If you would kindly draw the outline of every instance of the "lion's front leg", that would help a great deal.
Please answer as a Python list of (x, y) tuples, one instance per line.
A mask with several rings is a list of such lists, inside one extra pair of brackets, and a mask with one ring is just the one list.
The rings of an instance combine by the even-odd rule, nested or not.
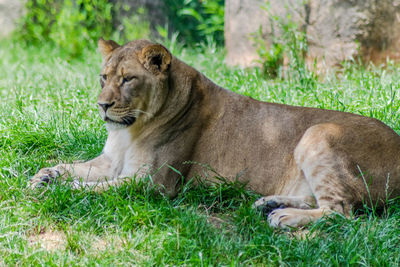
[(30, 187), (35, 188), (50, 184), (56, 180), (65, 180), (71, 178), (73, 181), (73, 185), (76, 185), (84, 183), (92, 183), (101, 182), (108, 179), (112, 178), (111, 161), (106, 155), (103, 154), (98, 157), (92, 160), (82, 163), (64, 164), (60, 164), (53, 167), (41, 169), (38, 173), (33, 176), (30, 181)]

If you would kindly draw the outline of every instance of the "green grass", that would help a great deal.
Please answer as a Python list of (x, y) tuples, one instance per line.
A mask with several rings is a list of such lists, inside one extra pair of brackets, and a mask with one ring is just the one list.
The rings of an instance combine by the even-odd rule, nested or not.
[[(98, 81), (100, 58), (94, 51), (86, 50), (84, 60), (67, 61), (61, 52), (50, 46), (24, 48), (9, 41), (2, 41), (0, 48), (0, 265), (85, 265), (195, 265), (240, 265), (346, 266), (351, 265), (382, 266), (400, 266), (400, 200), (391, 201), (384, 215), (367, 214), (351, 220), (338, 216), (323, 219), (302, 231), (284, 231), (271, 229), (263, 217), (253, 211), (251, 205), (257, 197), (254, 193), (246, 191), (242, 185), (234, 183), (207, 186), (202, 184), (196, 187), (188, 184), (177, 198), (168, 199), (156, 194), (149, 181), (129, 184), (100, 194), (70, 189), (66, 186), (52, 186), (47, 190), (40, 192), (27, 189), (27, 180), (41, 168), (67, 161), (90, 159), (100, 153), (106, 137), (106, 130), (97, 113), (96, 98), (100, 88)], [(378, 118), (400, 133), (399, 112), (400, 67), (390, 63), (386, 68), (375, 67), (363, 68), (349, 63), (341, 72), (333, 72), (318, 80), (264, 80), (257, 70), (230, 69), (223, 64), (224, 52), (211, 46), (194, 49), (183, 49), (169, 45), (175, 55), (204, 73), (217, 83), (236, 92), (266, 101), (347, 111)]]

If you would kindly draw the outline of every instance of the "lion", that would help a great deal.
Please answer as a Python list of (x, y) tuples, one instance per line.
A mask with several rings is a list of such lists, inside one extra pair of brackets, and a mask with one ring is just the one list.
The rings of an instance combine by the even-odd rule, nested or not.
[[(238, 94), (220, 87), (196, 70), (175, 57), (162, 45), (145, 40), (131, 41), (122, 46), (111, 40), (100, 39), (97, 45), (103, 59), (100, 81), (102, 90), (98, 98), (99, 112), (107, 127), (108, 135), (103, 151), (98, 157), (84, 163), (60, 164), (54, 167), (41, 169), (30, 181), (30, 185), (34, 188), (43, 186), (58, 179), (71, 181), (74, 188), (86, 187), (98, 191), (121, 185), (129, 179), (141, 179), (143, 175), (150, 174), (154, 183), (160, 186), (162, 192), (172, 197), (176, 195), (185, 181), (199, 174), (206, 178), (212, 175), (200, 165), (207, 164), (228, 180), (237, 179), (246, 184), (247, 188), (264, 196), (255, 202), (254, 207), (264, 212), (270, 225), (274, 227), (286, 228), (303, 226), (333, 212), (350, 216), (353, 209), (366, 205), (375, 206), (383, 205), (386, 200), (400, 195), (400, 137), (393, 130), (377, 119), (344, 112), (263, 102)], [(193, 161), (201, 164), (185, 164)]]

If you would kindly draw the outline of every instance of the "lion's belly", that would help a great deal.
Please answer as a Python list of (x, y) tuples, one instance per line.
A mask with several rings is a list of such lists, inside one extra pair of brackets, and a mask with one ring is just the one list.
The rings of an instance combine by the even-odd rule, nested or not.
[[(234, 132), (220, 131), (218, 136), (204, 135), (198, 146), (203, 149), (196, 151), (193, 161), (210, 166), (214, 170), (220, 175), (229, 180), (237, 180), (247, 183), (247, 187), (259, 193), (267, 195), (276, 193), (279, 189), (283, 180), (289, 175), (295, 142), (292, 140), (286, 140), (287, 146), (279, 145), (278, 136), (267, 135), (261, 127), (255, 127), (242, 132)], [(211, 178), (216, 175), (200, 165), (194, 165), (191, 170), (188, 176), (191, 177), (197, 174), (207, 173), (207, 177)]]

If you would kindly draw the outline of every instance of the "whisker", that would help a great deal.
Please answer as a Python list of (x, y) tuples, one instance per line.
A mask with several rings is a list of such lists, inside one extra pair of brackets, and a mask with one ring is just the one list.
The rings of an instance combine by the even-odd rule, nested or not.
[(153, 116), (153, 114), (148, 112), (137, 109), (133, 109), (135, 110), (131, 110), (130, 113), (135, 114), (132, 112), (147, 114), (145, 115), (152, 116)]

